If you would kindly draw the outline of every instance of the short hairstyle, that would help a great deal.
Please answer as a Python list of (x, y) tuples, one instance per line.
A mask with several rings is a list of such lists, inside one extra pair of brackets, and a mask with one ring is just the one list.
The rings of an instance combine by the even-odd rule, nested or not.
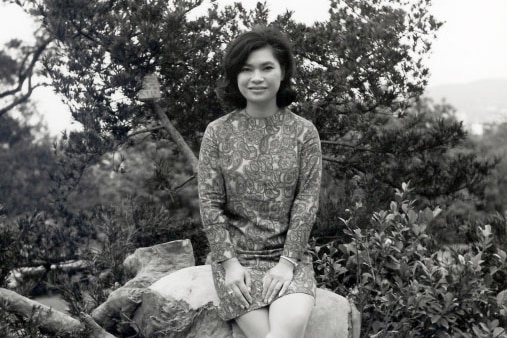
[(226, 105), (231, 106), (236, 109), (241, 109), (246, 107), (246, 100), (239, 90), (237, 81), (237, 77), (242, 68), (245, 64), (249, 56), (254, 51), (269, 46), (272, 48), (274, 56), (278, 61), (284, 72), (284, 76), (276, 96), (276, 102), (279, 108), (284, 108), (296, 100), (296, 92), (292, 87), (291, 81), (295, 71), (295, 65), (293, 53), (288, 39), (278, 30), (271, 27), (258, 26), (250, 31), (241, 34), (228, 45), (223, 61), (223, 79), (219, 82), (217, 93), (219, 97)]

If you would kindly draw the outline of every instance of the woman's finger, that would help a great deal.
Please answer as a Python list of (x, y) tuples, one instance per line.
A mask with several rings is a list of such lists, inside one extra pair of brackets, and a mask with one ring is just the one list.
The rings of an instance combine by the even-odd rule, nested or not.
[(238, 283), (237, 286), (239, 290), (240, 294), (240, 300), (246, 308), (248, 308), (252, 301), (252, 299), (249, 291), (245, 283)]
[(272, 278), (267, 275), (269, 274), (266, 274), (263, 279), (263, 289), (261, 295), (262, 298), (265, 299), (267, 294), (268, 289), (272, 281)]
[(229, 291), (229, 295), (230, 293), (232, 297), (238, 301), (242, 308), (248, 308), (249, 305), (242, 293), (238, 285), (235, 285), (231, 287), (232, 295)]
[(279, 297), (283, 296), (287, 291), (290, 284), (290, 281), (285, 281), (287, 282), (284, 282), (282, 287), (279, 293), (278, 294)]
[(277, 280), (273, 279), (272, 280), (266, 292), (266, 297), (264, 298), (264, 302), (269, 302), (273, 297), (274, 292), (275, 294), (276, 288), (279, 282)]
[[(248, 294), (250, 295), (251, 291), (251, 278), (250, 273), (247, 268), (245, 271), (245, 284), (248, 290)], [(250, 301), (251, 303), (251, 300)]]
[(271, 294), (268, 301), (270, 302), (274, 299), (281, 289), (283, 287), (284, 283), (282, 281), (278, 281), (275, 285)]

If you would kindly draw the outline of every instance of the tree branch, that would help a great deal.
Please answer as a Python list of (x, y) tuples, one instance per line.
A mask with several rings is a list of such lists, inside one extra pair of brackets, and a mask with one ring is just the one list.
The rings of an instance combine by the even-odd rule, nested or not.
[(66, 314), (25, 297), (7, 289), (0, 288), (0, 307), (7, 312), (15, 314), (25, 318), (36, 317), (39, 321), (40, 327), (52, 333), (66, 333), (71, 334), (86, 330), (90, 332), (89, 336), (95, 338), (112, 338), (116, 337), (107, 332), (95, 323), (90, 316), (83, 315), (84, 324), (78, 320)]
[(164, 129), (164, 126), (156, 126), (158, 127), (154, 127), (141, 130), (134, 132), (131, 133), (126, 136), (129, 137), (129, 138), (136, 135), (144, 133), (147, 133), (160, 130), (160, 129)]
[(343, 164), (344, 164), (344, 161), (342, 161), (337, 158), (332, 157), (328, 156), (322, 156), (322, 160), (336, 163)]
[(33, 53), (32, 59), (31, 59), (30, 63), (24, 71), (23, 67), (29, 55), (26, 55), (21, 65), (20, 69), (18, 73), (18, 85), (14, 88), (0, 93), (0, 98), (6, 97), (14, 94), (22, 90), (23, 84), (28, 77), (30, 79), (33, 74), (33, 70), (36, 64), (44, 51), (49, 44), (53, 39), (47, 39), (41, 43), (41, 45), (37, 47)]
[(27, 92), (23, 95), (14, 99), (11, 103), (4, 107), (0, 108), (0, 116), (1, 116), (9, 111), (18, 105), (23, 103), (27, 101), (30, 97), (33, 92), (34, 89), (41, 86), (46, 86), (46, 84), (44, 83), (39, 84), (32, 86), (31, 83), (31, 77), (29, 80), (29, 88)]
[(184, 186), (191, 181), (196, 178), (196, 175), (192, 175), (192, 176), (188, 178), (188, 179), (181, 183), (171, 189), (172, 192), (175, 192), (180, 189)]
[(154, 100), (150, 100), (149, 103), (152, 109), (156, 114), (159, 118), (164, 128), (166, 129), (173, 140), (177, 145), (189, 162), (192, 168), (194, 174), (197, 174), (198, 168), (198, 160), (196, 156), (183, 138), (179, 132), (173, 125), (166, 114), (162, 109), (159, 103)]

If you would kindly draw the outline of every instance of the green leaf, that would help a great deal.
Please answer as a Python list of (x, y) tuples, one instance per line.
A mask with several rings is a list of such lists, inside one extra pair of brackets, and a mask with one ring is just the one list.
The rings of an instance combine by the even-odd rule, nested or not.
[(498, 306), (507, 306), (507, 290), (506, 290), (499, 292), (496, 298), (496, 299)]
[(417, 222), (418, 218), (418, 214), (413, 210), (409, 210), (407, 214), (408, 218), (409, 224), (413, 224)]
[(433, 211), (433, 217), (437, 217), (442, 211), (442, 209), (441, 208), (437, 206)]
[(432, 221), (434, 217), (432, 212), (431, 209), (427, 208), (422, 212), (422, 219), (421, 223), (424, 222), (424, 223), (428, 223)]
[(431, 323), (434, 324), (438, 322), (441, 318), (441, 315), (435, 314), (437, 315), (430, 315)]
[(399, 270), (400, 268), (400, 263), (398, 259), (391, 255), (390, 255), (386, 258), (388, 258), (384, 264), (386, 267), (392, 270)]
[(496, 327), (493, 331), (493, 337), (500, 337), (501, 334), (505, 334), (506, 333), (506, 329), (498, 327)]
[(505, 262), (507, 258), (507, 253), (504, 251), (498, 248), (497, 251), (498, 252), (494, 255), (497, 256), (499, 258), (502, 264), (505, 263)]
[(411, 228), (413, 233), (417, 236), (421, 233), (421, 229), (419, 225), (417, 224), (412, 224), (412, 227)]

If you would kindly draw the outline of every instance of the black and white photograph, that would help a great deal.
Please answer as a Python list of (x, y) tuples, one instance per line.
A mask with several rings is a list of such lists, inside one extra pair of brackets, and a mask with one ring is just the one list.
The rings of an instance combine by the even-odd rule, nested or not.
[(0, 0), (0, 338), (507, 338), (507, 0)]

